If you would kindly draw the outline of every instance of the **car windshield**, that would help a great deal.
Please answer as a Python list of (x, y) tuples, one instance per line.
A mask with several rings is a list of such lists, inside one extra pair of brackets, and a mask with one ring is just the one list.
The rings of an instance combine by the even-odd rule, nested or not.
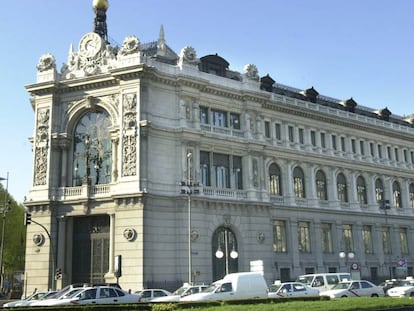
[(295, 281), (303, 283), (307, 285), (311, 285), (312, 283), (313, 278), (314, 280), (314, 276), (304, 276), (300, 277)]
[(277, 292), (278, 290), (281, 286), (282, 285), (278, 285), (272, 284), (271, 286), (270, 284), (268, 291), (271, 292)]
[(211, 285), (206, 288), (201, 291), (203, 292), (215, 292), (219, 287), (220, 289), (220, 284), (212, 283)]
[(173, 295), (177, 295), (181, 296), (183, 293), (187, 291), (189, 287), (181, 287), (179, 288), (171, 294)]
[(351, 283), (349, 282), (342, 282), (340, 283), (339, 283), (333, 286), (332, 289), (348, 289), (348, 287), (349, 287)]

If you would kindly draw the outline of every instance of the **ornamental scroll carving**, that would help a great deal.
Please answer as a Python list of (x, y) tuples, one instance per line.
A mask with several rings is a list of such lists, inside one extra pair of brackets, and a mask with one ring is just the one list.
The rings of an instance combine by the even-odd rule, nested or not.
[(38, 110), (37, 117), (36, 142), (35, 153), (35, 159), (34, 182), (35, 186), (41, 185), (45, 185), (47, 182), (47, 159), (48, 155), (49, 127), (49, 109)]
[(137, 168), (136, 165), (137, 154), (136, 156), (137, 148), (136, 143), (137, 121), (136, 116), (137, 96), (134, 92), (133, 94), (123, 94), (123, 133), (122, 148), (123, 152), (122, 161), (122, 176), (135, 176)]

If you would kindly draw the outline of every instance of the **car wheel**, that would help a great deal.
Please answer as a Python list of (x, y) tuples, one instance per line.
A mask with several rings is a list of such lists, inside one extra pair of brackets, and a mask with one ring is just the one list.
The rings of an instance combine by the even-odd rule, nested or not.
[(340, 297), (342, 298), (347, 298), (348, 296), (347, 295), (343, 295), (343, 296)]
[(379, 297), (379, 295), (377, 294), (372, 294), (371, 297)]
[(411, 292), (410, 295), (410, 297), (414, 297), (414, 292)]

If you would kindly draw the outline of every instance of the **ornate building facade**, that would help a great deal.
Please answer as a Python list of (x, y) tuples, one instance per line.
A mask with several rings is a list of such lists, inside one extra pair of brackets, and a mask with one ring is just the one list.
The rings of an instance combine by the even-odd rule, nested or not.
[(34, 222), (28, 226), (25, 273), (27, 290), (64, 286), (71, 283), (119, 283), (123, 288), (135, 290), (154, 286), (173, 289), (186, 281), (210, 283), (229, 272), (248, 271), (252, 262), (262, 261), (265, 278), (270, 283), (276, 279), (289, 280), (303, 273), (358, 270), (362, 277), (376, 281), (401, 274), (411, 274), (414, 263), (414, 133), (413, 118), (394, 116), (387, 108), (376, 110), (358, 105), (353, 99), (340, 100), (320, 95), (314, 88), (300, 90), (280, 84), (268, 75), (260, 77), (256, 65), (246, 65), (242, 73), (229, 70), (229, 63), (216, 54), (198, 57), (194, 48), (186, 46), (177, 54), (167, 45), (162, 27), (157, 42), (143, 43), (135, 36), (126, 37), (121, 47), (115, 47), (107, 42), (105, 14), (107, 1), (95, 1), (95, 30), (81, 38), (78, 48), (70, 48), (67, 63), (58, 71), (52, 54), (43, 55), (38, 62), (36, 83), (26, 86), (35, 115), (33, 143), (33, 184), (25, 204)]

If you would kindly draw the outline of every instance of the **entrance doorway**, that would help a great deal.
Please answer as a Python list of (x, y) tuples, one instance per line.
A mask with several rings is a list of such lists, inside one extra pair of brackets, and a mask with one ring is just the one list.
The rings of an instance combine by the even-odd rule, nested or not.
[(75, 217), (73, 225), (73, 247), (72, 270), (72, 283), (105, 283), (104, 275), (109, 271), (109, 243), (110, 239), (109, 232), (109, 216), (105, 215), (101, 215), (99, 216)]
[(213, 271), (213, 281), (223, 278), (226, 274), (231, 273), (238, 272), (238, 251), (237, 240), (235, 235), (232, 230), (226, 227), (222, 226), (215, 231), (213, 235), (212, 249)]

